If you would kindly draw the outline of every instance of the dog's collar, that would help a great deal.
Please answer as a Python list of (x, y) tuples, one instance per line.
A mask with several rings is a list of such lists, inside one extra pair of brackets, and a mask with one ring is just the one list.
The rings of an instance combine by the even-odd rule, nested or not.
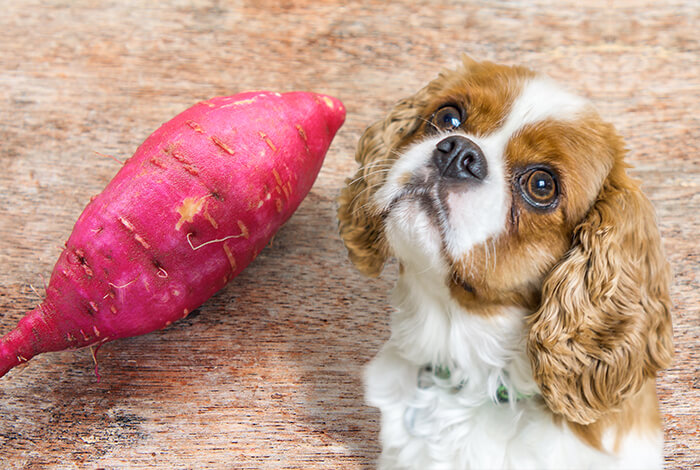
[[(452, 393), (457, 393), (466, 385), (467, 379), (463, 380), (455, 385), (451, 379), (451, 372), (449, 368), (444, 366), (432, 366), (428, 365), (419, 369), (417, 376), (417, 385), (419, 389), (428, 389), (432, 387), (439, 387)], [(425, 414), (430, 415), (434, 410), (429, 406), (427, 407), (422, 404), (417, 404), (407, 403), (403, 416), (404, 426), (409, 435), (416, 437), (426, 437), (432, 434), (431, 427), (425, 421)], [(511, 402), (517, 402), (534, 396), (535, 394), (527, 395), (514, 391), (515, 396), (511, 397), (507, 387), (500, 380), (495, 395), (492, 399), (492, 403), (496, 406)]]
[[(419, 388), (426, 388), (434, 384), (436, 379), (440, 382), (446, 383), (451, 377), (451, 372), (448, 367), (441, 365), (433, 366), (427, 365), (419, 370), (417, 381)], [(493, 401), (496, 405), (510, 402), (511, 398), (508, 389), (504, 383), (500, 379)], [(524, 394), (514, 389), (514, 401), (519, 401), (531, 398), (535, 394)], [(460, 390), (467, 381), (463, 380), (457, 385), (452, 387), (456, 391)]]

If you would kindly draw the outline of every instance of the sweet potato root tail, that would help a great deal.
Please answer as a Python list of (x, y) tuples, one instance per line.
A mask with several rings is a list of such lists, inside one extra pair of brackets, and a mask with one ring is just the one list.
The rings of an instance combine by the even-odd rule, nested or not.
[(32, 324), (38, 321), (36, 317), (42, 314), (38, 306), (36, 309), (28, 313), (19, 323), (16, 328), (4, 336), (0, 341), (0, 377), (4, 376), (9, 370), (19, 364), (26, 362), (37, 354), (31, 340), (36, 336), (32, 334)]
[(67, 338), (60, 338), (55, 330), (44, 319), (46, 314), (44, 310), (46, 306), (42, 304), (26, 314), (19, 322), (15, 329), (6, 334), (0, 341), (0, 377), (4, 376), (10, 369), (29, 360), (36, 355), (43, 352), (55, 351), (77, 346), (70, 343)]

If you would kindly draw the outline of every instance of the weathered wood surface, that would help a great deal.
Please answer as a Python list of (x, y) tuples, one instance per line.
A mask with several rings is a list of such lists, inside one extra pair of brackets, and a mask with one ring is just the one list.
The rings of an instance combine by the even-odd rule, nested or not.
[(700, 405), (698, 289), (699, 261), (700, 163), (699, 9), (697, 1), (645, 2), (560, 2), (555, 9), (545, 2), (370, 1), (366, 2), (270, 1), (121, 1), (3, 1), (0, 27), (0, 331), (5, 332), (40, 299), (46, 279), (73, 224), (91, 195), (98, 193), (119, 167), (103, 153), (124, 160), (159, 124), (199, 100), (249, 89), (312, 90), (334, 94), (344, 101), (349, 115), (307, 200), (271, 244), (242, 275), (187, 319), (150, 335), (106, 344), (99, 352), (101, 382), (96, 380), (89, 350), (41, 355), (0, 381), (0, 467), (131, 468), (370, 468), (377, 454), (378, 413), (362, 403), (361, 369), (387, 337), (388, 293), (397, 273), (394, 265), (379, 279), (368, 282), (349, 266), (335, 227), (336, 196), (345, 178), (353, 172), (353, 147), (362, 130), (394, 102), (432, 79), (440, 67), (455, 65), (461, 52), (501, 62), (522, 63), (544, 71), (591, 98), (627, 138), (634, 170), (656, 207), (667, 252), (674, 269), (676, 360), (658, 383), (667, 436), (665, 449), (668, 468), (689, 468), (699, 460), (698, 414)]

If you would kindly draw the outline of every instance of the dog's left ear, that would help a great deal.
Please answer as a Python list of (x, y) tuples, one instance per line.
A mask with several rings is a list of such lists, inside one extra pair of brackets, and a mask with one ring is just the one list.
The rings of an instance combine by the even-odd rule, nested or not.
[(543, 284), (541, 306), (529, 319), (528, 351), (535, 379), (548, 406), (555, 412), (576, 423), (589, 424), (620, 405), (622, 401), (639, 391), (644, 382), (669, 365), (673, 353), (669, 295), (670, 269), (664, 256), (652, 206), (636, 184), (625, 173), (623, 163), (619, 159), (606, 179), (596, 201), (584, 220), (576, 227), (571, 248), (547, 276)]
[(338, 211), (339, 231), (342, 239), (348, 251), (349, 258), (363, 274), (375, 277), (381, 273), (388, 255), (384, 232), (384, 222), (380, 215), (376, 213), (371, 203), (374, 194), (384, 180), (389, 169), (399, 155), (398, 151), (423, 123), (421, 114), (432, 91), (436, 86), (437, 80), (429, 84), (414, 95), (398, 102), (384, 119), (379, 120), (367, 128), (359, 140), (356, 152), (356, 161), (361, 165), (352, 179), (348, 179), (340, 194)]

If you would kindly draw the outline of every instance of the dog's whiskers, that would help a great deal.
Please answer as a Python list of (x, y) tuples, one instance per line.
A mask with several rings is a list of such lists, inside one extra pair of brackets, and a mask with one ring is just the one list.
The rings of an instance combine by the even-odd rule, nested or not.
[(371, 168), (378, 167), (389, 167), (393, 166), (393, 162), (392, 161), (382, 160), (377, 160), (379, 161), (372, 162), (362, 166), (358, 168), (358, 172), (362, 172)]
[(351, 203), (348, 204), (353, 205), (358, 198), (368, 191), (375, 189), (381, 186), (382, 182), (379, 182), (372, 185), (369, 185), (365, 188), (364, 188), (356, 194), (350, 202)]
[(385, 168), (380, 168), (366, 174), (364, 174), (354, 179), (347, 184), (353, 184), (361, 180), (369, 177), (373, 175), (383, 173), (387, 173), (391, 171), (391, 167), (390, 166)]

